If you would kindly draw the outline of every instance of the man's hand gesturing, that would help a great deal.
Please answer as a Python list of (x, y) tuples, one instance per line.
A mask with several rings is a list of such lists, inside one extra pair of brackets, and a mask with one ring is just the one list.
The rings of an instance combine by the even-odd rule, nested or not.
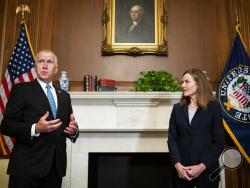
[(67, 134), (71, 135), (72, 136), (76, 134), (77, 132), (78, 126), (77, 125), (77, 121), (76, 123), (75, 118), (73, 114), (73, 112), (70, 116), (70, 119), (69, 126), (65, 128), (64, 132)]
[(47, 133), (52, 132), (56, 130), (61, 126), (62, 122), (61, 123), (60, 119), (57, 119), (49, 121), (45, 120), (48, 118), (49, 114), (48, 110), (40, 119), (36, 125), (35, 128), (35, 132), (38, 133)]

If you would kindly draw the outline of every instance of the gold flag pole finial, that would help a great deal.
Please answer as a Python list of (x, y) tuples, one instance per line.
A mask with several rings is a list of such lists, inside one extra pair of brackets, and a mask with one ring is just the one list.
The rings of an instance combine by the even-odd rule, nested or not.
[(26, 12), (30, 13), (30, 9), (28, 5), (20, 4), (22, 5), (17, 6), (16, 9), (16, 13), (17, 15), (20, 11), (21, 12), (22, 18), (23, 21), (24, 19), (24, 13)]
[(235, 14), (236, 12), (236, 23), (238, 26), (239, 22), (239, 17), (237, 9), (236, 8)]
[(236, 17), (236, 24), (235, 29), (239, 36), (245, 49), (247, 49), (246, 44), (245, 44), (242, 36), (240, 30), (240, 26), (239, 17), (238, 10), (237, 7), (235, 11)]
[(236, 17), (236, 24), (235, 28), (238, 33), (240, 29), (239, 17), (237, 8), (235, 11)]
[(236, 23), (239, 24), (239, 17), (237, 13), (236, 16)]

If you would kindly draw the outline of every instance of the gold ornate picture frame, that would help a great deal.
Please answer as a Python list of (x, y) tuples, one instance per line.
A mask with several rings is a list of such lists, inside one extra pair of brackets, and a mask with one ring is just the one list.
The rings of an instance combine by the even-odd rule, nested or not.
[[(102, 20), (103, 33), (102, 50), (102, 55), (110, 55), (121, 54), (134, 55), (134, 56), (147, 54), (164, 55), (166, 56), (168, 53), (167, 38), (167, 17), (165, 0), (104, 0), (104, 8)], [(140, 14), (140, 18), (138, 22), (134, 20), (136, 16), (135, 13)]]

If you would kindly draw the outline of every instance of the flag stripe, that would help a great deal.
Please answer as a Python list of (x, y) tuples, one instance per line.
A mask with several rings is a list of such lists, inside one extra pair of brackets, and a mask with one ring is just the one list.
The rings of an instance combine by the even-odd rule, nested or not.
[(35, 70), (36, 69), (31, 69), (31, 72), (34, 79), (36, 76), (37, 76)]
[(2, 114), (5, 112), (5, 104), (3, 102), (2, 97), (0, 97), (0, 106)]
[(3, 140), (3, 136), (4, 135), (0, 134), (0, 141), (1, 149), (3, 153), (3, 155), (8, 155), (9, 152), (5, 150), (8, 148), (5, 146), (4, 138)]
[(19, 77), (18, 78), (20, 82), (20, 83), (24, 83), (25, 81), (23, 77), (23, 75), (22, 75)]
[(22, 75), (22, 77), (24, 81), (24, 82), (28, 82), (30, 80), (27, 73), (26, 73)]
[(15, 84), (20, 83), (20, 82), (19, 78), (17, 78), (15, 79), (13, 84)]
[(30, 80), (34, 80), (34, 78), (31, 71), (30, 70), (27, 74), (28, 76), (29, 81)]
[(14, 145), (15, 139), (14, 139), (11, 137), (3, 135), (5, 142), (6, 146), (6, 150), (8, 153), (12, 153), (11, 152)]
[(5, 142), (4, 141), (5, 148), (8, 153), (10, 153), (10, 150), (11, 152), (13, 147), (14, 141), (13, 139), (12, 141), (12, 138), (8, 136), (3, 135), (4, 140)]
[(5, 78), (7, 81), (9, 92), (11, 90), (12, 86), (11, 79), (10, 81), (10, 76), (8, 72), (9, 71), (6, 71), (5, 76)]
[(5, 95), (8, 99), (10, 94), (10, 89), (9, 91), (7, 80), (4, 78), (2, 81), (3, 91), (4, 89)]

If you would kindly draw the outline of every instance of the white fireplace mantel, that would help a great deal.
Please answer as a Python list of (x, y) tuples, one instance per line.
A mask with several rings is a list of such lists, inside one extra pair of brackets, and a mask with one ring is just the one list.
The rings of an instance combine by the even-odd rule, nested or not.
[(181, 92), (70, 92), (70, 95), (72, 99), (96, 99), (94, 98), (103, 99), (118, 99), (135, 98), (140, 99), (144, 98), (155, 99), (179, 99), (181, 95)]
[(168, 127), (168, 122), (172, 105), (178, 101), (181, 95), (181, 92), (70, 92), (74, 113), (79, 125), (80, 131), (143, 131), (166, 131)]
[(69, 141), (67, 141), (67, 159), (68, 163), (67, 168), (67, 174), (63, 181), (63, 188), (87, 188), (88, 180), (88, 156), (90, 152), (167, 152), (167, 135), (168, 123), (173, 104), (179, 101), (181, 93), (177, 92), (70, 92), (71, 100), (75, 118), (78, 123), (80, 131), (80, 135), (75, 144), (73, 144)]

